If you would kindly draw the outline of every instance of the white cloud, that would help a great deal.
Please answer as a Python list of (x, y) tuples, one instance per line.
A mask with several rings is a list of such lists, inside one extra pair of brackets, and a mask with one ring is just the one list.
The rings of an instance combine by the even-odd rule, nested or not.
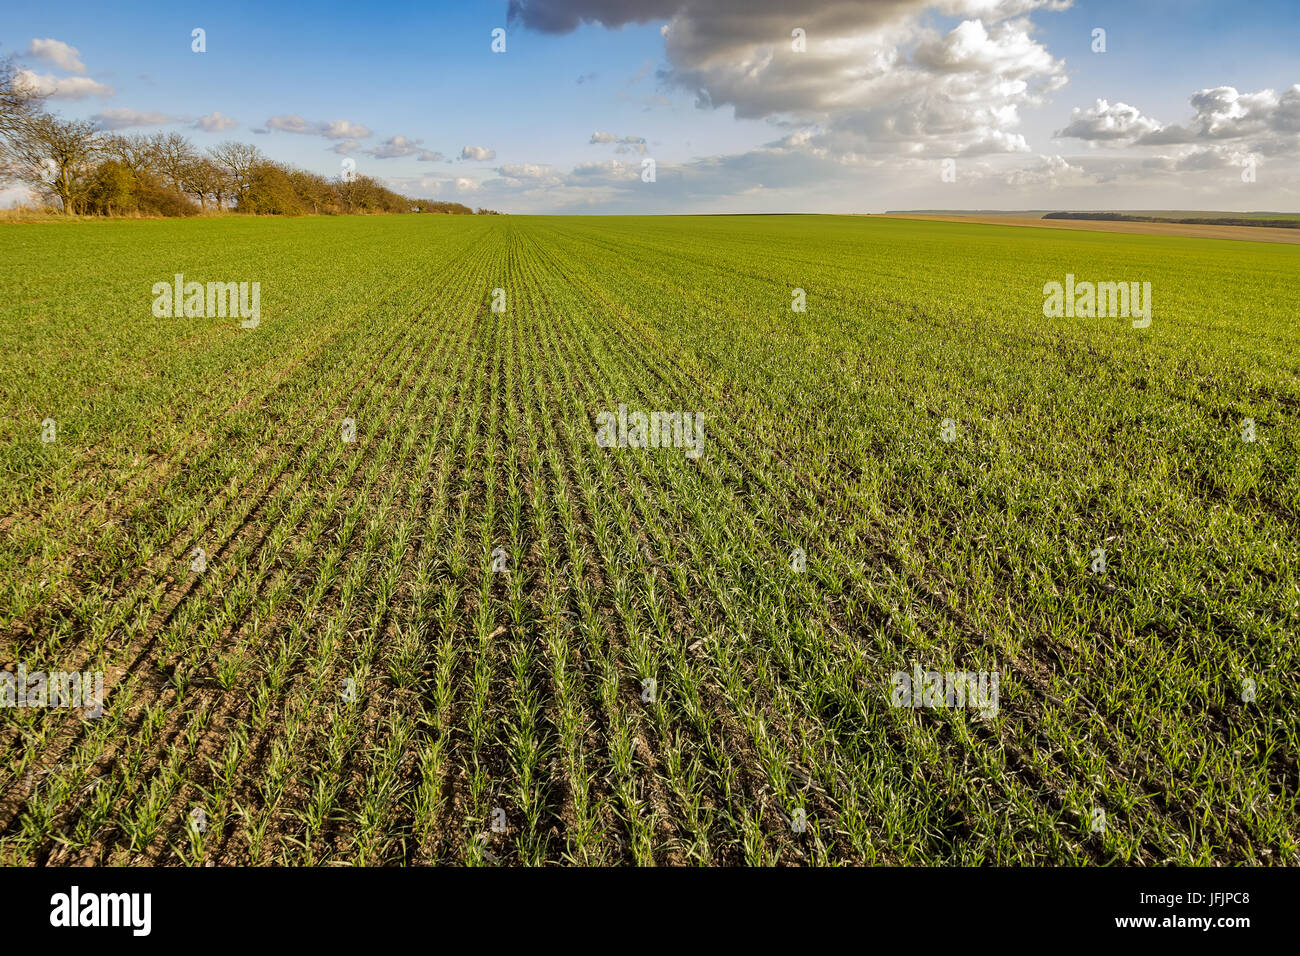
[(76, 100), (94, 96), (106, 99), (114, 94), (114, 90), (109, 86), (83, 76), (67, 77), (58, 77), (48, 74), (39, 74), (27, 69), (21, 69), (16, 72), (14, 80), (15, 84), (55, 99), (65, 99)]
[(465, 146), (462, 150), (460, 156), (461, 159), (480, 161), (488, 161), (494, 159), (496, 156), (495, 150), (482, 146)]
[(1094, 105), (1086, 109), (1074, 108), (1071, 112), (1071, 123), (1055, 133), (1056, 137), (1075, 138), (1088, 141), (1129, 142), (1161, 129), (1162, 125), (1158, 120), (1145, 116), (1136, 108), (1122, 102), (1111, 104), (1106, 99), (1097, 99)]
[(201, 117), (194, 123), (195, 128), (208, 132), (219, 132), (234, 128), (239, 125), (237, 121), (222, 114), (217, 110), (212, 113)]
[[(617, 160), (611, 160), (600, 162), (586, 162), (575, 165), (564, 181), (571, 185), (599, 183), (606, 184), (640, 182), (641, 168), (639, 164), (634, 165)], [(657, 168), (657, 175), (661, 169)]]
[[(509, 18), (544, 33), (566, 33), (586, 23), (613, 29), (632, 23), (662, 22), (663, 65), (657, 74), (660, 92), (684, 91), (704, 110), (727, 110), (742, 119), (761, 119), (782, 129), (778, 139), (744, 152), (659, 164), (653, 189), (640, 182), (640, 164), (613, 159), (561, 169), (527, 163), (503, 165), (479, 185), (483, 199), (500, 208), (635, 210), (711, 211), (784, 208), (848, 211), (929, 206), (1095, 208), (1102, 203), (1200, 207), (1242, 184), (1233, 168), (1250, 157), (1274, 159), (1268, 173), (1241, 203), (1291, 205), (1300, 188), (1290, 160), (1300, 149), (1300, 88), (1246, 92), (1222, 85), (1193, 94), (1189, 121), (1168, 125), (1143, 113), (1131, 96), (1096, 101), (1065, 116), (1065, 107), (1044, 127), (1089, 148), (1085, 156), (1056, 155), (1031, 141), (1024, 114), (1047, 106), (1067, 84), (1066, 64), (1047, 48), (1037, 28), (1070, 0), (809, 0), (792, 7), (787, 0), (510, 0)], [(621, 153), (645, 149), (645, 142), (600, 128), (587, 141)], [(937, 159), (959, 156), (958, 181), (940, 186)], [(792, 50), (790, 32), (795, 25), (806, 30), (806, 50)]]
[(1164, 124), (1123, 103), (1110, 104), (1101, 98), (1087, 110), (1073, 109), (1071, 123), (1055, 135), (1093, 141), (1112, 141), (1123, 145), (1160, 146), (1225, 143), (1251, 141), (1259, 150), (1277, 152), (1296, 145), (1300, 132), (1300, 83), (1279, 93), (1272, 89), (1243, 93), (1230, 86), (1202, 89), (1188, 98), (1193, 110), (1193, 118), (1185, 124)]
[(26, 55), (35, 57), (63, 70), (83, 75), (87, 70), (81, 59), (79, 50), (61, 41), (50, 38), (39, 39), (33, 38), (27, 47)]
[(111, 130), (162, 125), (183, 121), (183, 118), (157, 112), (144, 112), (123, 108), (116, 108), (102, 111), (91, 116), (91, 120), (97, 123), (102, 129)]
[(927, 35), (916, 48), (912, 57), (914, 64), (941, 74), (967, 73), (995, 77), (1003, 81), (1017, 82), (1037, 74), (1052, 76), (1059, 70), (1059, 65), (1047, 50), (1029, 36), (1029, 21), (1022, 20), (996, 25), (991, 32), (980, 20), (965, 20), (948, 33)]
[(1196, 113), (1190, 127), (1203, 139), (1233, 139), (1261, 133), (1276, 133), (1293, 134), (1300, 133), (1300, 84), (1296, 84), (1279, 94), (1272, 89), (1265, 89), (1252, 93), (1240, 93), (1232, 86), (1223, 86), (1199, 91), (1189, 99)]
[[(1109, 185), (1142, 183), (1171, 189), (1175, 178), (1186, 188), (1222, 189), (1226, 183), (1239, 184), (1241, 178), (1226, 171), (1240, 169), (1249, 161), (1262, 168), (1271, 157), (1292, 159), (1300, 149), (1300, 83), (1279, 93), (1271, 88), (1246, 93), (1229, 86), (1201, 89), (1189, 97), (1193, 116), (1186, 124), (1164, 124), (1123, 103), (1110, 104), (1103, 99), (1087, 110), (1073, 109), (1071, 123), (1056, 135), (1082, 139), (1094, 147), (1098, 142), (1125, 148), (1116, 161), (1097, 166), (1096, 179)], [(1272, 188), (1285, 191), (1278, 204), (1293, 203), (1299, 182), (1285, 166), (1274, 165), (1267, 179)], [(1195, 205), (1206, 206), (1203, 199)]]
[(363, 125), (341, 120), (335, 120), (324, 124), (320, 134), (326, 138), (339, 140), (346, 139), (363, 139), (372, 135), (371, 130)]
[(549, 165), (543, 164), (507, 164), (498, 168), (497, 172), (503, 177), (509, 180), (534, 184), (557, 184), (562, 181), (562, 177)]
[[(783, 125), (815, 127), (818, 134), (805, 145), (854, 163), (867, 155), (891, 154), (939, 156), (1028, 151), (1029, 146), (1020, 130), (1022, 108), (1038, 105), (1067, 82), (1064, 65), (1037, 40), (1027, 12), (1066, 8), (1065, 0), (808, 0), (796, 8), (781, 0), (513, 0), (510, 13), (527, 26), (547, 32), (567, 32), (583, 22), (597, 22), (609, 27), (661, 18), (668, 68), (659, 73), (661, 82), (693, 94), (699, 109), (731, 108), (739, 119), (766, 119)], [(961, 20), (946, 31), (933, 26), (932, 9)], [(792, 24), (806, 30), (806, 50), (791, 48)]]
[(1009, 171), (1004, 177), (1006, 184), (1014, 187), (1041, 186), (1056, 188), (1068, 183), (1081, 183), (1084, 178), (1084, 170), (1079, 166), (1073, 165), (1059, 155), (1040, 156), (1037, 163)]
[(1072, 0), (940, 0), (937, 6), (940, 11), (948, 15), (978, 18), (987, 22), (994, 22), (1028, 13), (1040, 9), (1059, 11), (1067, 9), (1072, 5)]
[(284, 114), (271, 117), (265, 124), (268, 129), (304, 135), (316, 135), (335, 140), (363, 139), (372, 135), (371, 130), (363, 125), (355, 124), (345, 120), (322, 122), (309, 121), (296, 114)]
[(307, 135), (319, 132), (318, 125), (309, 122), (296, 114), (272, 116), (265, 124), (267, 129), (275, 129), (287, 132)]
[(381, 145), (365, 150), (368, 154), (380, 159), (405, 157), (414, 155), (418, 157), (418, 161), (434, 162), (443, 159), (442, 154), (426, 149), (421, 146), (423, 139), (410, 139), (404, 136), (398, 135), (391, 138)]
[(605, 131), (598, 131), (592, 133), (589, 144), (617, 144), (615, 152), (620, 154), (634, 152), (644, 155), (647, 150), (645, 137), (633, 136), (627, 136), (619, 137), (615, 134)]

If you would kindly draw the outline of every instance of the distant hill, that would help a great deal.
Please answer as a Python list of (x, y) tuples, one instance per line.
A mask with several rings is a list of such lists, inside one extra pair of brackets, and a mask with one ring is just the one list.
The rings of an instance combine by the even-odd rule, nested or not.
[(885, 215), (908, 215), (908, 214), (958, 217), (962, 216), (988, 218), (1040, 218), (1052, 210), (984, 210), (962, 209), (957, 210), (945, 209), (911, 209), (909, 210), (886, 210)]
[(1041, 218), (1048, 219), (1173, 223), (1178, 224), (1261, 226), (1279, 228), (1300, 228), (1300, 217), (1291, 217), (1277, 213), (1225, 213), (1191, 214), (1175, 213), (1158, 215), (1127, 213), (1099, 212), (1051, 212)]

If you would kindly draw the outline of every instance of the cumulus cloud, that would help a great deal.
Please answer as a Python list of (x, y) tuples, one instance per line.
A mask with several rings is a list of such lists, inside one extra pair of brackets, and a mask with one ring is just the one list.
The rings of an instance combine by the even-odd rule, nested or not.
[[(817, 129), (805, 145), (852, 161), (868, 154), (945, 155), (1028, 151), (1028, 145), (1019, 131), (1021, 109), (1042, 104), (1045, 96), (1066, 84), (1064, 66), (1035, 37), (1029, 12), (1064, 9), (1066, 0), (809, 0), (793, 10), (786, 0), (512, 0), (509, 14), (529, 28), (552, 33), (567, 32), (586, 22), (610, 27), (661, 20), (668, 67), (658, 73), (661, 84), (693, 94), (699, 109), (731, 108), (737, 116)], [(935, 9), (960, 21), (948, 30), (934, 27), (928, 14)], [(805, 49), (795, 50), (791, 36), (793, 25), (805, 30)]]
[(597, 178), (609, 180), (627, 180), (633, 175), (632, 168), (629, 164), (614, 160), (609, 161), (596, 161), (580, 163), (574, 166), (570, 174), (570, 179), (586, 179)]
[[(707, 30), (717, 36), (733, 28), (753, 36), (789, 35), (791, 7), (785, 0), (510, 0), (507, 18), (544, 33), (569, 33), (585, 22), (612, 28), (669, 19), (716, 20)], [(810, 0), (801, 5), (803, 24), (814, 23), (820, 28), (838, 28), (862, 22), (864, 16), (883, 21), (904, 12), (932, 6), (947, 15), (977, 17), (991, 22), (1043, 9), (1062, 11), (1070, 6), (1071, 0)]]
[(498, 174), (507, 179), (521, 182), (538, 183), (553, 183), (561, 181), (561, 178), (549, 164), (507, 164), (497, 168)]
[(1284, 109), (1281, 115), (1291, 118), (1296, 116), (1295, 107), (1300, 100), (1300, 85), (1288, 90), (1281, 97), (1271, 88), (1252, 93), (1240, 93), (1232, 86), (1222, 86), (1217, 88), (1200, 90), (1189, 99), (1196, 113), (1192, 126), (1203, 138), (1212, 139), (1238, 138), (1247, 135), (1274, 129), (1274, 122), (1284, 98), (1288, 100), (1291, 110)]
[(184, 117), (178, 117), (158, 112), (143, 112), (124, 108), (106, 109), (89, 117), (102, 129), (111, 130), (162, 125), (183, 121)]
[(299, 115), (288, 115), (272, 116), (266, 123), (266, 128), (307, 135), (319, 132), (319, 124), (310, 123)]
[(1071, 112), (1071, 123), (1053, 135), (1063, 138), (1075, 138), (1088, 141), (1129, 142), (1162, 129), (1162, 125), (1158, 120), (1145, 116), (1136, 108), (1122, 102), (1110, 103), (1104, 99), (1097, 99), (1094, 105), (1086, 109), (1074, 108)]
[(324, 124), (324, 129), (319, 134), (327, 138), (339, 140), (352, 138), (361, 139), (366, 138), (372, 135), (371, 130), (363, 125), (341, 120), (335, 120)]
[[(450, 178), (434, 175), (411, 177), (388, 177), (383, 181), (386, 185), (406, 195), (429, 197), (439, 197), (446, 200), (468, 199), (469, 194), (482, 194), (485, 190), (484, 182), (467, 177)], [(508, 182), (517, 183), (517, 181), (497, 178), (490, 181), (498, 184), (498, 194), (503, 194), (509, 190), (503, 186)]]
[(1245, 161), (1251, 158), (1251, 153), (1237, 148), (1210, 147), (1195, 147), (1175, 158), (1161, 157), (1162, 165), (1175, 172), (1218, 171), (1230, 168), (1240, 168)]
[(217, 110), (210, 114), (201, 117), (194, 123), (194, 127), (206, 132), (219, 132), (234, 128), (239, 125), (237, 121), (222, 114)]
[(947, 15), (975, 17), (991, 22), (1019, 16), (1041, 9), (1052, 11), (1061, 11), (1069, 8), (1073, 0), (941, 0), (936, 5), (939, 10)]
[(575, 29), (582, 23), (599, 23), (607, 27), (619, 27), (631, 22), (644, 23), (670, 17), (686, 4), (679, 0), (562, 0), (511, 0), (508, 7), (508, 20), (520, 21), (529, 28), (548, 33), (567, 33)]
[(1055, 188), (1069, 184), (1080, 184), (1084, 178), (1084, 171), (1082, 167), (1074, 165), (1059, 155), (1047, 156), (1039, 156), (1037, 163), (1007, 171), (1002, 180), (1008, 185), (1015, 187), (1044, 186)]
[(317, 122), (309, 121), (296, 114), (276, 115), (267, 120), (265, 125), (268, 129), (304, 135), (316, 135), (335, 140), (363, 139), (372, 135), (371, 130), (363, 125), (355, 124), (345, 120), (337, 120), (325, 122)]
[(419, 161), (437, 162), (443, 158), (442, 154), (422, 148), (423, 139), (412, 139), (399, 135), (392, 137), (384, 143), (366, 150), (368, 154), (380, 159), (397, 158), (412, 156), (417, 156)]
[(56, 77), (50, 74), (38, 74), (28, 69), (20, 69), (15, 74), (14, 81), (17, 85), (53, 99), (79, 100), (92, 96), (103, 98), (111, 97), (114, 93), (114, 88), (84, 76)]
[(467, 146), (462, 149), (460, 156), (461, 159), (480, 161), (488, 161), (496, 158), (495, 150), (484, 146)]
[(615, 134), (605, 131), (594, 131), (588, 144), (617, 144), (615, 152), (620, 153), (636, 152), (644, 155), (647, 149), (645, 137), (627, 136), (619, 137)]
[(1300, 83), (1280, 92), (1270, 89), (1242, 93), (1230, 86), (1202, 89), (1188, 97), (1193, 115), (1186, 123), (1164, 124), (1123, 103), (1110, 104), (1100, 99), (1092, 108), (1072, 110), (1072, 123), (1055, 135), (1081, 139), (1094, 146), (1100, 143), (1136, 150), (1137, 160), (1109, 163), (1096, 179), (1108, 183), (1148, 181), (1152, 175), (1186, 174), (1189, 182), (1210, 182), (1206, 178), (1249, 163), (1260, 165), (1271, 157), (1293, 157), (1300, 148)]
[(1194, 114), (1185, 124), (1164, 124), (1123, 103), (1110, 104), (1100, 98), (1092, 108), (1072, 110), (1072, 122), (1055, 135), (1091, 141), (1105, 141), (1125, 145), (1151, 146), (1228, 144), (1252, 141), (1263, 151), (1279, 151), (1280, 147), (1293, 145), (1300, 134), (1300, 83), (1280, 92), (1270, 89), (1243, 93), (1230, 86), (1202, 89), (1188, 98)]
[[(1300, 83), (1279, 92), (1270, 88), (1248, 93), (1227, 85), (1199, 90), (1188, 97), (1193, 116), (1184, 123), (1163, 124), (1129, 105), (1098, 100), (1092, 108), (1072, 110), (1071, 123), (1055, 135), (1126, 148), (1110, 152), (1113, 158), (1101, 163), (1086, 161), (1092, 181), (1109, 185), (1152, 186), (1157, 178), (1161, 186), (1172, 184), (1171, 174), (1179, 174), (1186, 188), (1203, 190), (1227, 182), (1239, 182), (1238, 176), (1224, 177), (1226, 171), (1265, 163), (1271, 157), (1293, 157), (1300, 148)], [(1276, 186), (1294, 191), (1298, 182), (1280, 168), (1270, 179)]]
[(25, 52), (27, 56), (31, 56), (44, 61), (62, 70), (84, 75), (86, 69), (78, 49), (58, 40), (50, 38), (39, 39), (34, 38), (30, 42)]
[(1189, 99), (1195, 113), (1186, 130), (1189, 141), (1221, 141), (1260, 136), (1277, 136), (1294, 137), (1300, 134), (1300, 83), (1278, 93), (1272, 89), (1243, 93), (1228, 85), (1199, 91)]
[(113, 130), (173, 124), (183, 124), (191, 128), (208, 132), (220, 132), (234, 128), (239, 125), (237, 121), (218, 112), (196, 118), (191, 115), (173, 115), (155, 111), (141, 111), (125, 108), (115, 108), (104, 110), (89, 117), (104, 130)]
[(1027, 77), (1039, 74), (1051, 76), (1058, 70), (1058, 64), (1047, 50), (1030, 37), (1026, 19), (997, 25), (991, 31), (981, 20), (965, 20), (947, 34), (927, 34), (912, 55), (913, 65), (923, 67), (939, 74), (958, 74), (965, 73), (996, 76), (1017, 86)]
[[(815, 196), (840, 209), (846, 187), (861, 197), (865, 171), (887, 188), (905, 188), (931, 206), (936, 159), (961, 156), (962, 180), (987, 198), (1039, 196), (1044, 203), (1096, 202), (1089, 190), (1099, 183), (1117, 186), (1107, 201), (1151, 201), (1151, 183), (1170, 184), (1169, 171), (1186, 174), (1177, 190), (1203, 191), (1243, 158), (1293, 156), (1300, 147), (1300, 85), (1280, 92), (1214, 87), (1191, 96), (1192, 119), (1171, 126), (1143, 113), (1131, 98), (1101, 100), (1073, 111), (1054, 135), (1088, 145), (1088, 156), (1038, 155), (1026, 136), (1024, 114), (1045, 107), (1067, 86), (1066, 64), (1049, 50), (1038, 33), (1039, 21), (1071, 6), (1070, 0), (810, 0), (793, 7), (785, 0), (510, 0), (510, 20), (541, 33), (567, 33), (585, 24), (614, 29), (630, 24), (660, 23), (664, 65), (657, 71), (658, 93), (686, 93), (700, 110), (729, 110), (738, 118), (763, 120), (785, 131), (779, 139), (742, 153), (660, 165), (654, 192), (656, 208), (689, 207), (722, 198), (799, 196), (798, 205)], [(509, 189), (526, 198), (544, 193), (564, 203), (613, 210), (645, 203), (637, 165), (613, 160), (530, 177), (500, 172), (484, 189)], [(608, 130), (597, 130), (588, 141), (625, 152), (640, 148)], [(791, 46), (794, 27), (803, 28), (805, 43)], [(1170, 155), (1151, 156), (1163, 146)]]

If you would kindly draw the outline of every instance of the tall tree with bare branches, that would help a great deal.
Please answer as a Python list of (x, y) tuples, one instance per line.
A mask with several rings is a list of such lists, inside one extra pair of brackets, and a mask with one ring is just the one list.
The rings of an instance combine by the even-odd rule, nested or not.
[(227, 174), (229, 195), (236, 205), (245, 199), (252, 184), (255, 171), (262, 164), (266, 162), (266, 158), (256, 146), (229, 141), (209, 150), (209, 155)]
[(103, 145), (96, 124), (90, 121), (64, 120), (45, 114), (41, 114), (25, 122), (7, 137), (12, 175), (21, 181), (57, 197), (66, 213), (76, 214), (89, 177), (93, 170), (93, 159)]
[(29, 85), (22, 82), (11, 57), (0, 60), (0, 137), (8, 139), (11, 133), (21, 132), (25, 128), (40, 114), (45, 95)]

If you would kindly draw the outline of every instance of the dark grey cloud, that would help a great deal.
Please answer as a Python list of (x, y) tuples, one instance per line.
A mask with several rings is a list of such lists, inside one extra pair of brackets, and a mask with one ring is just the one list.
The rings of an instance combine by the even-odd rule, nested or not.
[[(551, 33), (567, 32), (587, 23), (612, 28), (662, 20), (666, 66), (656, 73), (660, 87), (689, 93), (700, 110), (731, 108), (736, 117), (818, 127), (824, 137), (807, 145), (852, 154), (896, 151), (907, 140), (913, 150), (943, 154), (1028, 150), (1018, 132), (1020, 107), (1040, 104), (1042, 97), (1065, 83), (1064, 65), (1033, 37), (1034, 25), (1021, 14), (1066, 7), (1065, 0), (807, 0), (795, 5), (786, 0), (512, 0), (510, 16), (528, 28)], [(936, 27), (931, 10), (957, 18), (956, 26)]]
[(567, 33), (576, 29), (583, 23), (597, 23), (607, 27), (617, 27), (632, 23), (645, 23), (669, 18), (685, 5), (684, 0), (510, 0), (508, 8), (508, 22), (519, 22), (531, 29), (546, 33)]

